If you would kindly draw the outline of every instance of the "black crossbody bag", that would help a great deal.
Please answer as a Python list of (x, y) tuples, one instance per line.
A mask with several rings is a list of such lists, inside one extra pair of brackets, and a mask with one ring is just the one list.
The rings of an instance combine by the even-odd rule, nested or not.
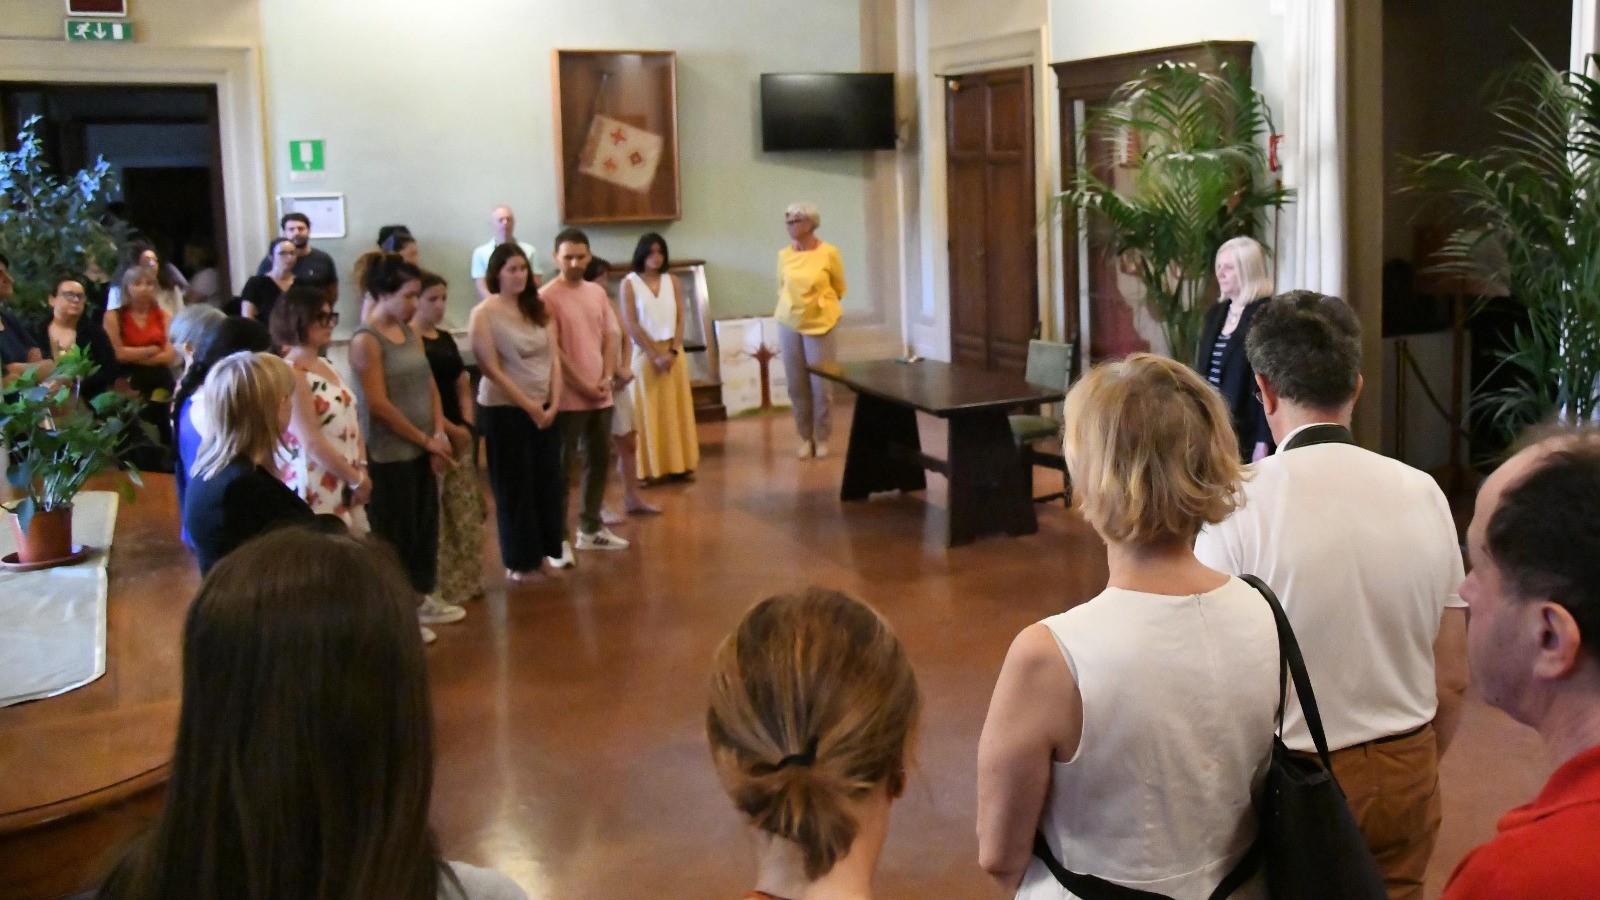
[[(1246, 574), (1240, 578), (1261, 593), (1272, 608), (1279, 641), (1280, 695), (1277, 710), (1278, 733), (1282, 732), (1288, 680), (1293, 677), (1298, 699), (1321, 762), (1293, 754), (1275, 733), (1262, 797), (1258, 801), (1259, 834), (1254, 844), (1211, 894), (1209, 900), (1224, 900), (1265, 866), (1269, 893), (1273, 900), (1386, 900), (1387, 893), (1381, 872), (1361, 833), (1332, 772), (1331, 758), (1308, 673), (1290, 622), (1272, 590), (1256, 576)], [(1123, 886), (1095, 876), (1072, 872), (1056, 860), (1042, 833), (1035, 834), (1034, 853), (1064, 888), (1083, 900), (1172, 900), (1165, 895)]]

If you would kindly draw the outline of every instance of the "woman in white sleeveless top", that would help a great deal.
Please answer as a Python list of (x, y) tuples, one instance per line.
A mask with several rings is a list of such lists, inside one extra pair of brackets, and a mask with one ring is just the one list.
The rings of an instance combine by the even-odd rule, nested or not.
[[(1166, 358), (1139, 354), (1094, 368), (1069, 394), (1065, 411), (1067, 464), (1084, 516), (1107, 543), (1109, 585), (1098, 597), (1022, 631), (1003, 664), (980, 741), (978, 767), (978, 830), (981, 865), (1021, 900), (1074, 898), (1032, 854), (1036, 832), (1066, 869), (1179, 900), (1205, 900), (1244, 855), (1257, 835), (1253, 802), (1269, 762), (1277, 697), (1278, 651), (1272, 614), (1265, 599), (1243, 582), (1201, 565), (1191, 549), (1199, 528), (1223, 520), (1240, 501), (1241, 466), (1228, 410), (1214, 390), (1189, 368)], [(1230, 895), (1239, 900), (1261, 900), (1267, 895), (1259, 873)]]
[(668, 271), (668, 248), (662, 236), (649, 232), (640, 238), (633, 256), (632, 271), (622, 282), (621, 303), (624, 329), (636, 347), (633, 355), (635, 423), (638, 434), (638, 477), (648, 481), (692, 473), (698, 466), (699, 452), (693, 400), (683, 346), (683, 313), (681, 285)]

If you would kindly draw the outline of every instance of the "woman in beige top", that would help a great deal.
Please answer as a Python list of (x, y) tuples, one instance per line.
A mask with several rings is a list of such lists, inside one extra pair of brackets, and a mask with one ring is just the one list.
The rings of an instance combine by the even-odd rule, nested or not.
[(508, 579), (515, 582), (541, 577), (545, 559), (563, 555), (566, 494), (561, 465), (561, 434), (554, 424), (562, 387), (557, 323), (538, 295), (527, 255), (513, 242), (494, 249), (484, 278), (491, 293), (474, 308), (469, 319), (470, 343), (483, 376), (479, 386), (480, 425), (485, 443), (489, 481), (495, 504), (500, 551)]

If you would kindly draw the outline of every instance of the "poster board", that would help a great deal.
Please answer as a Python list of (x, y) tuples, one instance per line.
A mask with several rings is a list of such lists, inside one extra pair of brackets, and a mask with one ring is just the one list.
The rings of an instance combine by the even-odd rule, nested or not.
[(303, 194), (281, 195), (277, 196), (278, 219), (291, 212), (298, 212), (307, 216), (311, 223), (310, 235), (312, 239), (345, 238), (346, 234), (345, 198), (342, 193)]

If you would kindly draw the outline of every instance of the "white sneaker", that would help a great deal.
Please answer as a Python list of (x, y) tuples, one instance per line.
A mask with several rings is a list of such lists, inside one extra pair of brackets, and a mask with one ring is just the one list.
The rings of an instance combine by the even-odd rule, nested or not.
[(423, 625), (420, 629), (420, 634), (422, 642), (426, 645), (431, 644), (437, 640), (437, 634), (431, 629)]
[(466, 616), (466, 612), (462, 607), (442, 602), (436, 598), (430, 596), (425, 598), (418, 608), (418, 614), (419, 622), (424, 625), (436, 625), (449, 624), (460, 621)]
[(591, 533), (579, 532), (576, 547), (583, 550), (621, 550), (629, 548), (629, 542), (602, 526), (598, 531)]
[(625, 524), (628, 520), (627, 515), (613, 510), (608, 507), (602, 507), (601, 514), (602, 524), (607, 527)]
[(829, 453), (829, 449), (827, 444), (823, 442), (816, 442), (814, 445), (814, 457), (820, 459), (828, 457)]
[(563, 569), (572, 568), (575, 564), (575, 559), (571, 542), (564, 541), (562, 545), (562, 555), (559, 557), (546, 557), (551, 566), (557, 569)]
[(815, 447), (811, 441), (802, 441), (796, 451), (796, 458), (801, 459), (812, 458), (815, 454)]

